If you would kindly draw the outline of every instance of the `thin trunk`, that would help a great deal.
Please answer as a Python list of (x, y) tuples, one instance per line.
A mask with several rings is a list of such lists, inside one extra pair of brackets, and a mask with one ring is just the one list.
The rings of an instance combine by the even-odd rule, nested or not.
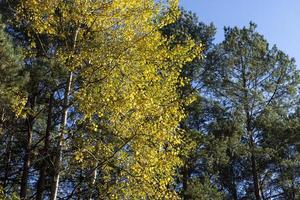
[[(95, 187), (98, 174), (98, 164), (100, 163), (96, 162), (92, 169), (92, 179), (89, 184), (89, 191), (88, 196), (89, 194), (89, 200), (93, 200), (95, 196), (94, 193), (95, 195)], [(98, 150), (98, 145), (96, 145), (96, 152), (98, 152), (99, 148)]]
[[(71, 91), (72, 81), (73, 77), (73, 73), (69, 72), (68, 80), (67, 81), (64, 96), (63, 109), (62, 120), (60, 125), (60, 129), (58, 139), (57, 154), (54, 159), (54, 170), (53, 181), (51, 187), (51, 191), (50, 200), (56, 200), (58, 191), (60, 175), (60, 168), (62, 157), (62, 148), (64, 136), (65, 129), (67, 124), (68, 111), (69, 105), (69, 98)], [(76, 45), (78, 34), (80, 30), (79, 26), (74, 34), (72, 49), (74, 53), (76, 50)]]
[(40, 170), (38, 184), (37, 182), (37, 187), (36, 200), (42, 200), (43, 198), (45, 187), (46, 170), (47, 168), (48, 163), (47, 161), (49, 156), (50, 140), (50, 136), (52, 128), (52, 118), (53, 100), (53, 94), (50, 94), (48, 106), (47, 126), (46, 129), (44, 143), (43, 154), (43, 158)]
[(77, 199), (78, 200), (83, 199), (88, 199), (83, 197), (87, 196), (89, 195), (84, 195), (83, 188), (82, 189), (83, 184), (82, 183), (84, 182), (83, 169), (80, 169), (80, 172), (78, 180), (77, 195), (75, 195)]
[(248, 90), (249, 90), (247, 83), (248, 79), (246, 69), (243, 58), (241, 58), (242, 70), (243, 88), (244, 94), (244, 98), (243, 102), (244, 110), (246, 115), (246, 119), (245, 123), (246, 127), (246, 133), (249, 139), (249, 144), (251, 156), (250, 157), (251, 167), (252, 179), (253, 177), (254, 191), (256, 200), (260, 200), (260, 192), (259, 188), (258, 175), (256, 167), (256, 162), (254, 152), (254, 141), (253, 137), (252, 120), (251, 108), (248, 106), (251, 105), (249, 98)]
[(232, 196), (233, 200), (238, 200), (237, 188), (234, 180), (232, 183), (231, 193), (232, 191)]
[(235, 180), (236, 175), (235, 177), (234, 166), (234, 160), (232, 159), (235, 159), (231, 157), (231, 165), (229, 166), (230, 170), (229, 168), (231, 181), (231, 185), (230, 187), (232, 188), (230, 188), (232, 195), (233, 200), (238, 200), (237, 188)]
[(1, 129), (2, 133), (0, 133), (0, 134), (7, 134), (7, 136), (6, 147), (4, 156), (3, 160), (4, 166), (4, 176), (1, 180), (2, 189), (5, 191), (5, 189), (8, 183), (9, 175), (10, 171), (11, 153), (11, 147), (13, 138), (13, 134), (9, 132), (6, 131), (6, 133), (5, 132), (4, 130), (6, 130), (5, 123), (5, 110), (3, 107), (1, 114), (1, 126), (0, 131)]
[(186, 200), (190, 199), (188, 193), (188, 186), (189, 172), (188, 165), (189, 164), (185, 163), (182, 169), (182, 195), (183, 198), (181, 199)]
[(258, 175), (256, 166), (256, 162), (255, 158), (256, 160), (254, 153), (254, 149), (253, 138), (251, 134), (250, 143), (251, 158), (252, 178), (253, 176), (254, 191), (256, 200), (260, 200), (261, 199), (260, 194), (259, 186)]
[[(89, 190), (89, 200), (93, 200), (94, 189), (98, 173), (97, 168), (98, 167), (95, 167), (93, 170), (92, 175), (92, 179), (90, 183)], [(98, 164), (97, 162), (96, 166), (98, 165)]]
[(2, 187), (5, 192), (6, 185), (7, 187), (10, 171), (10, 166), (11, 158), (12, 154), (11, 149), (13, 137), (13, 134), (7, 133), (9, 134), (7, 144), (5, 155), (5, 159), (4, 161), (5, 165), (4, 170), (4, 176), (2, 186)]
[(71, 90), (72, 80), (73, 76), (72, 72), (69, 72), (69, 74), (66, 86), (64, 95), (63, 110), (62, 119), (59, 132), (57, 149), (57, 153), (54, 160), (54, 170), (53, 181), (51, 187), (51, 193), (50, 200), (56, 200), (58, 191), (60, 175), (60, 168), (62, 157), (62, 148), (64, 136), (64, 134), (67, 123), (68, 112), (69, 98)]
[(259, 183), (260, 189), (260, 193), (262, 200), (266, 200), (266, 198), (263, 191), (263, 185), (265, 185), (261, 182)]
[[(27, 185), (29, 173), (31, 158), (31, 154), (32, 148), (31, 150), (32, 142), (32, 131), (34, 119), (35, 118), (31, 115), (29, 115), (26, 120), (27, 134), (27, 139), (26, 143), (24, 159), (23, 163), (23, 167), (21, 180), (20, 199), (22, 200), (27, 199)], [(35, 106), (36, 98), (35, 94), (34, 96), (32, 96), (30, 101), (31, 111), (33, 111)]]
[(1, 125), (0, 131), (3, 131), (4, 127), (5, 115), (5, 109), (3, 108), (2, 107), (1, 116), (0, 126)]
[(295, 175), (294, 177), (295, 172), (293, 168), (292, 173), (292, 177), (290, 178), (292, 178), (291, 193), (291, 200), (295, 200), (296, 198), (296, 194), (295, 193), (297, 190), (295, 186)]

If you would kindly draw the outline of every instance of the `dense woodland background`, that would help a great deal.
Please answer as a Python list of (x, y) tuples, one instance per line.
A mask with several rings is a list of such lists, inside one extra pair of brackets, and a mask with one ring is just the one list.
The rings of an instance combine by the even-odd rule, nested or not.
[(79, 199), (153, 199), (216, 200), (220, 199), (237, 200), (300, 200), (300, 102), (299, 93), (300, 75), (294, 60), (275, 46), (270, 46), (264, 37), (256, 31), (256, 24), (251, 22), (243, 28), (235, 27), (224, 27), (225, 39), (219, 43), (214, 42), (215, 28), (213, 24), (204, 24), (192, 13), (178, 8), (177, 1), (127, 0), (88, 1), (78, 0), (61, 1), (57, 0), (0, 0), (1, 21), (0, 28), (0, 199)]

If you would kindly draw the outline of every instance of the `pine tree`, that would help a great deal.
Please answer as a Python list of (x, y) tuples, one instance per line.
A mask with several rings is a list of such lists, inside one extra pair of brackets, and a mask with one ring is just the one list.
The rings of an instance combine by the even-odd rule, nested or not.
[[(213, 161), (212, 157), (216, 157), (221, 158), (224, 153), (223, 150), (222, 141), (211, 135), (207, 135), (207, 128), (204, 124), (206, 121), (206, 115), (213, 107), (206, 99), (202, 92), (203, 86), (203, 80), (202, 78), (205, 73), (205, 64), (207, 61), (206, 57), (213, 48), (213, 41), (216, 30), (213, 24), (207, 25), (198, 21), (197, 16), (193, 13), (182, 10), (181, 15), (176, 22), (163, 28), (162, 31), (167, 37), (174, 37), (175, 39), (173, 45), (179, 44), (188, 38), (191, 38), (202, 45), (203, 49), (203, 57), (194, 59), (193, 61), (185, 65), (180, 75), (188, 82), (184, 86), (179, 88), (179, 93), (181, 94), (181, 98), (184, 99), (190, 96), (195, 96), (196, 100), (192, 104), (185, 106), (185, 109), (187, 117), (181, 124), (181, 126), (184, 130), (183, 135), (184, 141), (181, 147), (181, 157), (183, 161), (183, 165), (178, 171), (177, 177), (182, 199), (222, 199), (222, 194), (218, 192), (218, 188), (213, 186), (215, 183), (209, 178), (213, 170), (209, 169), (213, 167), (209, 164)], [(218, 147), (212, 147), (217, 144)]]
[[(241, 132), (240, 141), (243, 147), (235, 156), (242, 167), (237, 168), (239, 172), (245, 176), (235, 179), (236, 184), (244, 180), (250, 181), (251, 185), (243, 184), (244, 190), (247, 196), (257, 199), (266, 198), (265, 194), (267, 190), (263, 186), (262, 182), (267, 169), (263, 167), (264, 157), (268, 155), (268, 149), (262, 147), (262, 142), (265, 138), (264, 132), (260, 130), (257, 124), (264, 115), (269, 112), (274, 112), (280, 108), (288, 108), (292, 109), (295, 102), (297, 88), (299, 84), (299, 73), (296, 68), (294, 60), (289, 58), (286, 54), (274, 47), (270, 48), (268, 43), (260, 34), (255, 31), (256, 25), (250, 22), (250, 26), (242, 29), (236, 28), (225, 28), (225, 39), (216, 49), (209, 64), (210, 69), (206, 77), (206, 82), (211, 96), (223, 104), (226, 108), (239, 123)], [(236, 189), (241, 191), (241, 188)]]
[(9, 189), (10, 181), (13, 171), (14, 167), (12, 164), (15, 160), (13, 150), (15, 146), (14, 141), (16, 138), (16, 132), (18, 125), (18, 121), (26, 102), (27, 94), (24, 90), (27, 79), (27, 76), (25, 71), (22, 52), (16, 46), (12, 40), (6, 32), (5, 27), (0, 18), (0, 88), (0, 113), (1, 117), (0, 122), (0, 131), (1, 147), (0, 145), (1, 153), (0, 175), (1, 179), (0, 186), (4, 191), (4, 196), (8, 196), (11, 194)]

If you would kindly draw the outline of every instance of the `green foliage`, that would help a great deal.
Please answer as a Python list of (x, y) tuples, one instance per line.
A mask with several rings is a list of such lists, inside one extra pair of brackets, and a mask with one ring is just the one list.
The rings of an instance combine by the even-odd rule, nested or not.
[(271, 47), (263, 36), (257, 32), (255, 23), (243, 28), (225, 27), (225, 40), (218, 44), (213, 43), (216, 27), (199, 22), (197, 16), (190, 12), (177, 10), (178, 0), (163, 1), (143, 0), (131, 1), (125, 0), (103, 1), (16, 0), (0, 1), (0, 10), (9, 28), (0, 22), (0, 141), (0, 199), (12, 200), (34, 198), (38, 200), (47, 199), (162, 199), (205, 200), (274, 199), (288, 199), (295, 200), (300, 198), (300, 130), (299, 87), (300, 76), (294, 60), (275, 46)]
[(15, 195), (15, 193), (8, 197), (7, 196), (6, 197), (3, 189), (0, 185), (0, 200), (20, 200), (20, 199), (17, 195), (16, 193)]
[[(269, 187), (276, 191), (284, 190), (281, 196), (293, 199), (291, 194), (296, 195), (295, 191), (299, 184), (292, 175), (298, 177), (297, 151), (294, 142), (298, 143), (296, 123), (290, 123), (290, 118), (282, 118), (280, 124), (276, 119), (280, 116), (287, 116), (296, 111), (297, 89), (299, 85), (299, 72), (296, 68), (295, 61), (289, 57), (275, 46), (271, 48), (263, 36), (256, 32), (256, 25), (251, 22), (249, 27), (239, 28), (225, 28), (225, 40), (216, 46), (211, 43), (214, 33), (213, 27), (198, 22), (194, 15), (183, 12), (181, 18), (173, 25), (163, 29), (164, 34), (177, 38), (179, 42), (183, 38), (190, 37), (204, 44), (204, 59), (196, 60), (185, 66), (182, 75), (188, 77), (191, 85), (186, 85), (181, 91), (183, 96), (195, 92), (199, 96), (195, 102), (185, 108), (189, 116), (182, 125), (186, 131), (184, 136), (186, 146), (182, 148), (182, 155), (185, 165), (179, 172), (178, 185), (182, 184), (181, 193), (183, 199), (199, 199), (188, 195), (189, 194), (208, 195), (202, 188), (206, 188), (205, 184), (214, 184), (216, 191), (223, 191), (227, 199), (238, 199), (244, 197), (256, 198), (254, 194), (254, 178), (258, 178), (261, 196), (268, 197), (279, 193), (267, 193)], [(255, 157), (255, 163), (250, 162), (250, 157)], [(279, 176), (279, 171), (290, 171)], [(189, 193), (196, 180), (197, 186)], [(257, 174), (253, 174), (253, 163)], [(287, 131), (288, 127), (295, 131)], [(218, 198), (212, 196), (207, 198)]]
[(5, 25), (0, 21), (0, 106), (1, 112), (8, 109), (12, 110), (18, 114), (20, 114), (21, 111), (26, 102), (26, 93), (23, 91), (27, 78), (24, 68), (23, 58), (22, 53), (19, 48), (15, 47), (11, 39), (10, 39), (5, 31)]
[[(273, 187), (280, 191), (280, 184), (275, 186), (267, 185), (274, 182), (272, 175), (277, 174), (276, 170), (280, 170), (280, 164), (272, 165), (273, 153), (279, 153), (280, 149), (276, 149), (276, 141), (265, 143), (270, 139), (276, 139), (275, 133), (281, 130), (280, 128), (273, 131), (262, 130), (259, 123), (272, 124), (269, 128), (276, 127), (273, 121), (277, 115), (287, 114), (295, 111), (296, 96), (299, 84), (299, 72), (296, 68), (294, 60), (290, 58), (276, 47), (270, 48), (268, 43), (260, 34), (255, 31), (256, 25), (251, 22), (249, 27), (240, 28), (225, 28), (225, 40), (216, 47), (209, 57), (211, 59), (207, 66), (208, 70), (204, 80), (208, 92), (213, 98), (218, 100), (220, 104), (224, 105), (226, 112), (230, 114), (229, 122), (229, 126), (237, 125), (239, 136), (235, 140), (235, 145), (228, 146), (229, 165), (221, 167), (219, 167), (221, 184), (229, 190), (234, 199), (239, 197), (237, 186), (241, 181), (246, 180), (250, 183), (242, 185), (245, 197), (255, 194), (252, 191), (256, 190), (255, 197), (261, 196), (268, 197), (267, 188)], [(228, 135), (226, 129), (227, 125), (218, 124), (220, 133)], [(282, 128), (289, 124), (288, 120), (283, 120), (281, 124)], [(276, 155), (277, 159), (283, 159), (291, 155)], [(284, 146), (294, 146), (286, 140)], [(293, 137), (294, 133), (288, 134)], [(272, 136), (267, 136), (272, 132)]]
[(218, 191), (218, 189), (214, 186), (213, 186), (211, 182), (207, 179), (204, 179), (204, 181), (200, 182), (197, 180), (191, 180), (188, 187), (187, 194), (186, 195), (190, 198), (188, 199), (203, 200), (220, 200), (224, 199), (225, 195)]

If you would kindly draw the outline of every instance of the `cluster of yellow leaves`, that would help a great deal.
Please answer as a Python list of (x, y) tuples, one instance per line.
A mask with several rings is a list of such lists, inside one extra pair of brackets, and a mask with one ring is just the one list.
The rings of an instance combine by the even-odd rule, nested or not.
[(26, 109), (24, 109), (27, 99), (26, 93), (22, 91), (18, 88), (14, 87), (7, 87), (9, 88), (5, 88), (5, 90), (0, 90), (0, 96), (2, 97), (1, 101), (5, 101), (6, 99), (6, 104), (10, 105), (9, 106), (9, 109), (13, 111), (17, 117), (24, 117), (25, 114), (26, 116)]
[(105, 1), (91, 0), (22, 0), (18, 16), (27, 20), (32, 31), (65, 41), (57, 50), (56, 59), (63, 64), (71, 71), (75, 72), (81, 81), (80, 88), (75, 95), (78, 108), (84, 115), (83, 121), (90, 121), (92, 128), (83, 134), (77, 142), (82, 144), (75, 156), (80, 163), (88, 162), (88, 158), (94, 161), (90, 166), (100, 164), (103, 182), (110, 182), (110, 186), (105, 192), (109, 199), (175, 199), (177, 195), (169, 189), (175, 169), (181, 162), (178, 156), (178, 147), (182, 141), (178, 130), (178, 124), (184, 117), (181, 101), (176, 89), (181, 81), (180, 74), (182, 66), (200, 54), (201, 48), (189, 40), (185, 41), (185, 45), (172, 47), (160, 33), (159, 28), (171, 22), (178, 14), (177, 6), (178, 2), (174, 0), (161, 2), (152, 0), (109, 0)]

